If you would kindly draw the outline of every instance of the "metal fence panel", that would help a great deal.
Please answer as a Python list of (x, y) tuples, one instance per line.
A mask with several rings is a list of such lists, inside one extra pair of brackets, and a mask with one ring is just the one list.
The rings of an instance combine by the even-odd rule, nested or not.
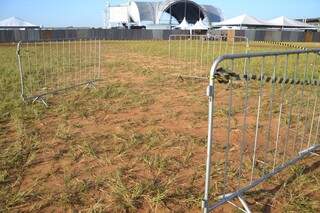
[(21, 90), (21, 96), (24, 101), (37, 100), (43, 100), (42, 97), (46, 95), (51, 94), (81, 85), (91, 85), (100, 78), (100, 58), (101, 44), (100, 40), (81, 40), (69, 41), (61, 40), (63, 41), (33, 42), (19, 42), (17, 46), (17, 58), (19, 67)]
[(206, 166), (205, 193), (203, 203), (204, 212), (208, 212), (236, 198), (248, 208), (241, 196), (246, 192), (307, 156), (320, 149), (319, 137), (320, 115), (320, 49), (288, 51), (223, 55), (215, 60), (211, 69), (207, 94), (209, 98), (207, 159)]
[(213, 35), (170, 35), (168, 44), (169, 48), (169, 73), (180, 77), (187, 78), (194, 78), (207, 79), (208, 75), (207, 70), (209, 70), (211, 66), (211, 59), (219, 56), (223, 54), (249, 52), (249, 43), (246, 37), (235, 36), (228, 40), (227, 36)]

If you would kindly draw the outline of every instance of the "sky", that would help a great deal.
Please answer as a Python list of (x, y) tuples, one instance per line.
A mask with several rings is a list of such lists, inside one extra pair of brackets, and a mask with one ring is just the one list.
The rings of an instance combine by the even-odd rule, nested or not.
[[(0, 0), (0, 20), (10, 17), (15, 16), (40, 26), (51, 27), (65, 27), (69, 26), (82, 27), (102, 27), (104, 23), (104, 11), (107, 0), (52, 0), (48, 1), (44, 0)], [(290, 18), (296, 18), (319, 17), (320, 0), (193, 0), (201, 4), (211, 4), (221, 9), (223, 13), (224, 18), (229, 18), (246, 13), (261, 19), (269, 19), (281, 16), (286, 16)], [(116, 4), (128, 2), (125, 0), (112, 0), (111, 3)]]

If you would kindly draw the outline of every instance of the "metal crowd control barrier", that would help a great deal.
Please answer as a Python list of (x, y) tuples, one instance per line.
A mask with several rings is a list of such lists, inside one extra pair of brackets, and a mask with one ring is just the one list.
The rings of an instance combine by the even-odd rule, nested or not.
[(20, 77), (21, 97), (24, 101), (40, 101), (47, 106), (44, 96), (60, 92), (83, 85), (86, 86), (94, 86), (94, 82), (100, 78), (101, 62), (101, 41), (96, 39), (94, 40), (45, 41), (29, 43), (30, 42), (19, 42), (17, 46), (17, 58)]
[(236, 204), (231, 202), (238, 197), (244, 208), (243, 212), (251, 212), (243, 197), (245, 193), (277, 174), (289, 166), (312, 154), (320, 149), (319, 137), (320, 115), (320, 59), (320, 49), (310, 49), (308, 50), (297, 50), (289, 51), (223, 55), (215, 60), (212, 66), (210, 74), (210, 81), (207, 91), (209, 101), (207, 155), (204, 197), (202, 205), (204, 212), (208, 212), (217, 208), (226, 203)]
[(209, 70), (211, 66), (211, 59), (219, 56), (224, 54), (243, 53), (243, 52), (247, 53), (249, 50), (249, 42), (246, 37), (236, 36), (230, 39), (225, 36), (219, 35), (212, 36), (204, 35), (170, 35), (169, 40), (169, 73), (171, 74), (180, 76), (188, 78), (203, 78), (207, 79), (208, 75), (207, 70)]

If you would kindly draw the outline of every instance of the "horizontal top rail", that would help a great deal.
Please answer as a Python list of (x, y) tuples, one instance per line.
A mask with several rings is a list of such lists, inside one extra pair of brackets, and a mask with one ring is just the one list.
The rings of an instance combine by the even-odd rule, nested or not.
[(223, 61), (228, 59), (232, 59), (251, 58), (263, 57), (274, 56), (281, 56), (298, 54), (309, 53), (315, 53), (320, 54), (320, 48), (313, 48), (315, 49), (301, 50), (294, 50), (284, 51), (278, 52), (280, 51), (262, 52), (250, 53), (232, 54), (228, 54), (220, 56), (214, 60), (210, 73), (210, 79), (212, 79), (212, 78), (215, 74), (219, 64)]

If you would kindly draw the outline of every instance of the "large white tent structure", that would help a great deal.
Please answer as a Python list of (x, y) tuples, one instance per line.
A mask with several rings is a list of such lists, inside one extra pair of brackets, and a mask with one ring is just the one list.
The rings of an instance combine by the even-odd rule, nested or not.
[(203, 19), (199, 19), (196, 23), (196, 24), (191, 27), (191, 30), (208, 30), (209, 27), (204, 24), (202, 20)]
[(15, 17), (11, 17), (0, 21), (0, 28), (4, 29), (19, 28), (38, 28), (40, 27), (36, 25), (19, 18)]
[(267, 26), (268, 24), (266, 21), (244, 14), (233, 18), (222, 21), (223, 22), (214, 23), (214, 26), (235, 26)]
[(226, 29), (230, 28), (234, 29), (239, 27), (239, 29), (244, 28), (252, 27), (269, 28), (292, 28), (309, 29), (314, 28), (314, 26), (298, 21), (282, 16), (268, 21), (259, 19), (255, 17), (244, 14), (239, 16), (216, 23), (214, 23), (214, 27), (220, 27), (224, 29), (225, 27)]
[(183, 30), (189, 30), (191, 26), (190, 25), (186, 20), (185, 17), (182, 22), (175, 28)]
[(275, 27), (288, 28), (313, 28), (315, 27), (306, 23), (290, 19), (286, 17), (282, 16), (279, 17), (275, 18), (268, 21), (268, 24)]
[(125, 4), (113, 6), (108, 4), (105, 12), (106, 16), (106, 27), (108, 28), (116, 26), (120, 26), (124, 24), (132, 24), (140, 26), (155, 25), (163, 24), (160, 22), (164, 15), (168, 16), (170, 17), (167, 23), (168, 25), (172, 25), (173, 21), (178, 25), (185, 19), (187, 23), (191, 24), (195, 24), (200, 18), (207, 23), (217, 22), (222, 21), (222, 14), (221, 10), (211, 5), (201, 5), (191, 0), (167, 0), (156, 2), (149, 2), (143, 1), (129, 0), (129, 2)]

